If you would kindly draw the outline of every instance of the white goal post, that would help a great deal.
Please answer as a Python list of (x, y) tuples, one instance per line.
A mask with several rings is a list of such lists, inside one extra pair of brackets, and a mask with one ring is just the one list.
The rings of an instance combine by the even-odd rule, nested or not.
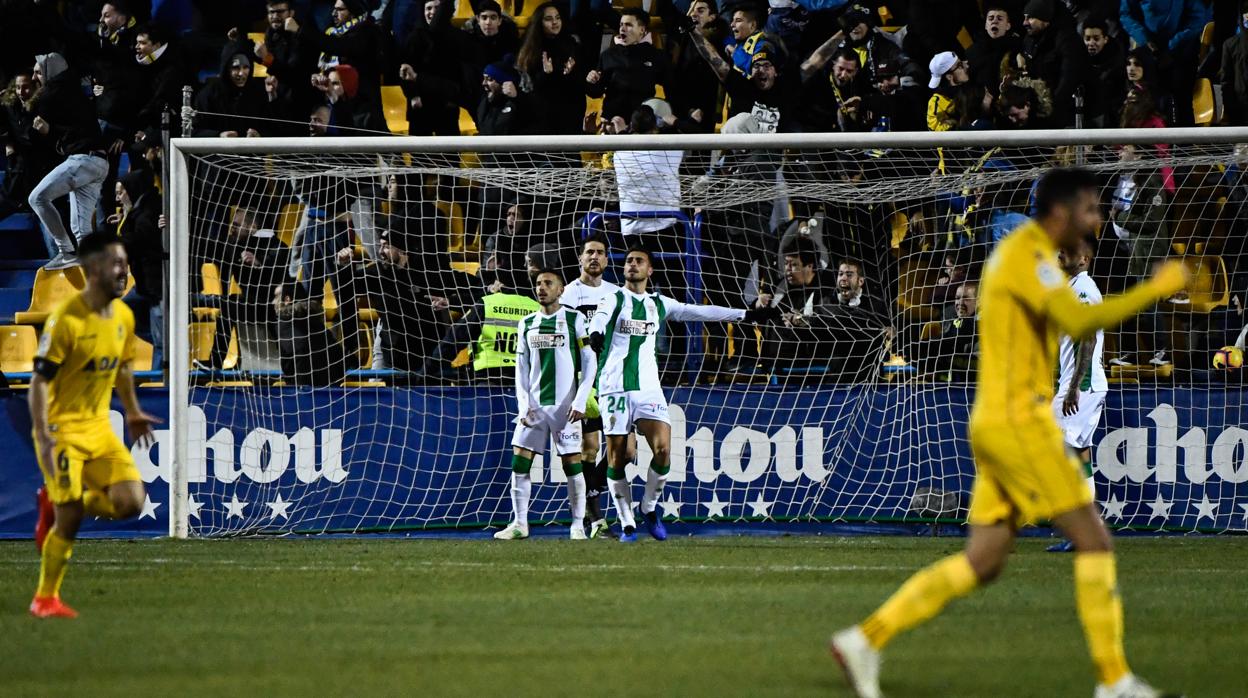
[[(970, 390), (955, 368), (924, 369), (918, 355), (956, 314), (952, 280), (931, 265), (974, 265), (992, 246), (987, 222), (968, 223), (975, 211), (1004, 212), (1008, 204), (991, 199), (998, 186), (1009, 189), (1009, 211), (1025, 216), (1029, 184), (1048, 167), (1080, 163), (1105, 176), (1107, 202), (1121, 178), (1146, 169), (1164, 179), (1170, 232), (1164, 255), (1186, 258), (1211, 279), (1199, 301), (1176, 299), (1150, 333), (1215, 337), (1230, 295), (1236, 271), (1248, 263), (1215, 239), (1174, 233), (1186, 214), (1222, 236), (1238, 223), (1225, 212), (1236, 163), (1248, 164), (1237, 145), (1248, 144), (1248, 127), (855, 134), (452, 137), (180, 138), (171, 140), (168, 310), (169, 466), (170, 536), (398, 529), (498, 522), (493, 499), (473, 514), (467, 498), (498, 498), (505, 476), (429, 473), (421, 458), (443, 446), (425, 443), (404, 422), (401, 405), (420, 405), (422, 425), (447, 424), (464, 469), (490, 470), (509, 447), (509, 434), (485, 413), (508, 408), (501, 389), (464, 398), (486, 406), (452, 410), (456, 389), (360, 376), (402, 396), (376, 407), (370, 389), (334, 379), (332, 405), (305, 407), (322, 388), (298, 389), (237, 359), (229, 371), (206, 372), (193, 366), (201, 255), (193, 223), (262, 196), (279, 198), (292, 181), (383, 180), (394, 172), (430, 177), (430, 191), (472, 186), (547, 195), (552, 231), (577, 238), (609, 223), (583, 209), (589, 199), (610, 218), (619, 198), (611, 167), (581, 154), (653, 151), (696, 153), (713, 167), (680, 176), (680, 208), (691, 221), (707, 212), (766, 202), (776, 254), (797, 208), (784, 215), (776, 201), (817, 201), (829, 221), (893, 232), (839, 247), (835, 238), (820, 244), (821, 263), (834, 275), (840, 257), (863, 258), (862, 246), (871, 244), (867, 290), (878, 294), (888, 317), (881, 344), (862, 349), (870, 372), (838, 383), (805, 373), (714, 384), (704, 390), (702, 373), (678, 378), (699, 404), (682, 406), (678, 458), (686, 486), (673, 476), (673, 516), (687, 520), (919, 522), (955, 520), (964, 513), (969, 451), (957, 423)], [(1147, 368), (1110, 371), (1114, 392), (1093, 449), (1100, 497), (1109, 522), (1128, 527), (1223, 531), (1248, 529), (1248, 441), (1239, 374), (1209, 369), (1208, 340), (1168, 349), (1183, 356), (1172, 374)], [(804, 169), (750, 180), (716, 164), (729, 152), (770, 154)], [(215, 428), (226, 430), (230, 460), (238, 448), (237, 483), (204, 471)], [(336, 450), (335, 473), (354, 474), (361, 458), (385, 455), (346, 496), (325, 482), (327, 444)], [(758, 263), (744, 270), (753, 285), (731, 300), (742, 303), (771, 295)], [(1118, 257), (1113, 285), (1139, 249), (1129, 236), (1100, 248)], [(426, 478), (460, 490), (453, 504), (420, 494)], [(431, 196), (429, 210), (454, 210), (471, 224), (471, 204)], [(755, 339), (737, 327), (723, 342), (725, 357)], [(246, 512), (239, 497), (256, 497), (295, 507), (259, 514), (260, 499)], [(235, 509), (209, 520), (198, 515), (204, 502), (221, 509), (228, 489)], [(1112, 148), (1138, 145), (1143, 163), (1118, 160)], [(372, 221), (340, 204), (354, 234)], [(464, 264), (485, 266), (487, 253), (463, 247)], [(271, 472), (275, 452), (305, 470)], [(369, 425), (352, 422), (358, 398), (369, 404)], [(684, 351), (701, 351), (703, 328), (695, 328)], [(783, 423), (779, 414), (809, 414), (811, 422)], [(367, 264), (375, 243), (355, 237)], [(366, 427), (368, 443), (353, 444), (351, 432)], [(231, 425), (205, 412), (207, 407), (230, 413)], [(958, 462), (956, 471), (941, 471), (941, 459)], [(242, 355), (245, 338), (227, 333)], [(730, 244), (700, 252), (711, 259)], [(1193, 203), (1190, 192), (1216, 200)], [(540, 160), (570, 153), (560, 164)], [(785, 398), (759, 397), (770, 389)]]

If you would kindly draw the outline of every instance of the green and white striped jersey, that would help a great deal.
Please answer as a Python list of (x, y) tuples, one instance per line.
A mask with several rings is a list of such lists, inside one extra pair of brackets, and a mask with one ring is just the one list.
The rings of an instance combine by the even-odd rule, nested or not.
[(583, 412), (592, 387), (597, 365), (596, 356), (588, 344), (584, 318), (577, 311), (561, 308), (551, 316), (539, 311), (528, 315), (518, 323), (519, 338), (516, 354), (516, 390), (519, 416), (523, 417), (536, 408), (552, 416), (565, 416), (570, 407)]
[[(1059, 385), (1057, 395), (1064, 396), (1068, 390), (1075, 371), (1077, 356), (1083, 341), (1094, 341), (1095, 345), (1090, 365), (1079, 386), (1080, 391), (1105, 392), (1109, 389), (1103, 365), (1104, 330), (1098, 330), (1094, 339), (1076, 341), (1065, 335), (1061, 336), (1059, 342)], [(1083, 304), (1097, 304), (1102, 302), (1102, 295), (1095, 281), (1084, 271), (1071, 278), (1069, 284)]]
[(637, 390), (652, 391), (661, 389), (656, 353), (656, 338), (667, 320), (687, 321), (738, 321), (744, 318), (745, 310), (708, 305), (686, 304), (659, 294), (636, 294), (624, 288), (603, 300), (591, 323), (590, 333), (600, 332), (605, 335), (604, 348), (599, 364), (598, 391), (600, 395)]

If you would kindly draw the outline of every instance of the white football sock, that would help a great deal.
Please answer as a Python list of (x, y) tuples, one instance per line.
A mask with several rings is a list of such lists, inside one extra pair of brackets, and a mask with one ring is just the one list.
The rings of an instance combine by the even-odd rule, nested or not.
[(616, 507), (618, 519), (622, 528), (635, 528), (635, 520), (633, 515), (629, 480), (625, 479), (619, 480), (610, 480), (609, 483), (612, 499)]
[(512, 475), (511, 492), (515, 522), (527, 528), (528, 524), (528, 514), (531, 491), (531, 476), (527, 473), (522, 474), (513, 472)]
[(647, 478), (644, 495), (640, 505), (641, 513), (648, 514), (654, 511), (660, 498), (667, 479), (667, 474), (661, 475), (651, 468), (647, 470)]
[(574, 526), (583, 526), (583, 519), (585, 518), (586, 504), (586, 486), (583, 473), (578, 473), (568, 477), (567, 484), (569, 503)]

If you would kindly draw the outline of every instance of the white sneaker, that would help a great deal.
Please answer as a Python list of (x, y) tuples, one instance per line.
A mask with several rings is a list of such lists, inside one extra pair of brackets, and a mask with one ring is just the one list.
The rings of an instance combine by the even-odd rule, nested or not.
[(609, 524), (605, 518), (603, 518), (592, 522), (588, 534), (588, 539), (595, 539), (609, 532)]
[(1171, 363), (1166, 357), (1166, 352), (1163, 350), (1158, 350), (1154, 355), (1149, 362), (1151, 365), (1158, 366), (1163, 366)]
[(1175, 696), (1178, 694), (1167, 694), (1152, 687), (1146, 682), (1132, 674), (1128, 674), (1112, 685), (1101, 684), (1096, 687), (1093, 698), (1166, 698)]
[(499, 540), (515, 540), (524, 539), (529, 536), (528, 526), (520, 524), (516, 522), (512, 522), (503, 529), (495, 533), (493, 537)]
[(859, 698), (882, 698), (883, 695), (879, 686), (879, 675), (881, 660), (879, 652), (872, 647), (859, 626), (856, 625), (833, 634), (830, 644), (830, 650), (842, 668), (851, 687)]
[(1134, 365), (1128, 358), (1128, 357), (1124, 355), (1110, 359), (1108, 363), (1114, 366), (1129, 366)]
[(43, 268), (50, 271), (59, 270), (80, 266), (80, 263), (76, 255), (72, 253), (59, 253), (46, 263)]
[(578, 524), (570, 527), (570, 532), (569, 536), (571, 540), (587, 540), (586, 532), (583, 525)]

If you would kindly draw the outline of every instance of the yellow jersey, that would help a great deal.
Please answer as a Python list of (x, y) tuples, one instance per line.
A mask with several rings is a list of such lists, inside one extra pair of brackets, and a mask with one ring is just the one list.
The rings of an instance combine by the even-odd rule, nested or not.
[(1067, 275), (1058, 267), (1056, 247), (1039, 223), (1029, 220), (1001, 241), (986, 262), (979, 288), (979, 369), (976, 396), (970, 419), (971, 423), (1020, 423), (1053, 418), (1050, 405), (1054, 395), (1053, 368), (1056, 364), (1059, 330), (1048, 314), (1053, 294), (1073, 294), (1067, 284)]
[(49, 374), (48, 423), (50, 427), (66, 428), (71, 425), (74, 429), (97, 422), (107, 422), (111, 396), (119, 367), (133, 360), (135, 352), (134, 317), (128, 306), (117, 298), (111, 301), (107, 316), (91, 311), (79, 292), (53, 311), (45, 324), (37, 352), (36, 370), (44, 376)]

